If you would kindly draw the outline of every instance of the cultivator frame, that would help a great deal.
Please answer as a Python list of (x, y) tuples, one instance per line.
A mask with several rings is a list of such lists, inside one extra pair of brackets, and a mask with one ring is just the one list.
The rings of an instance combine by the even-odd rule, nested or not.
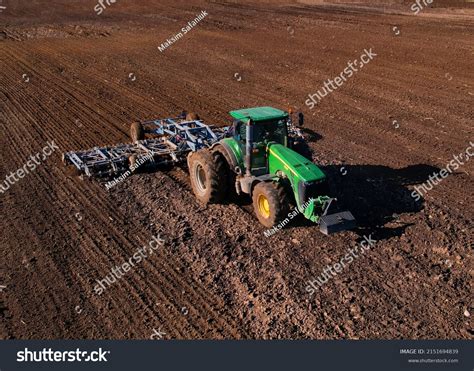
[(157, 138), (141, 140), (134, 143), (116, 145), (105, 147), (96, 147), (89, 150), (63, 153), (63, 163), (73, 166), (80, 172), (90, 177), (106, 178), (120, 175), (129, 170), (132, 163), (147, 159), (146, 166), (157, 166), (185, 161), (188, 153), (212, 146), (226, 135), (227, 128), (215, 128), (205, 124), (200, 120), (186, 120), (180, 117), (154, 120), (141, 123), (146, 133), (156, 134)]

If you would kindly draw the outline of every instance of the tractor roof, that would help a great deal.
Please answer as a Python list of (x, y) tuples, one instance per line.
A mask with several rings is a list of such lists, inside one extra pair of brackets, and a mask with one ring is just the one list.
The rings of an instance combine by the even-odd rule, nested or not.
[(273, 120), (286, 118), (288, 117), (288, 113), (278, 109), (271, 107), (256, 107), (254, 108), (250, 108), (232, 111), (231, 110), (230, 114), (233, 118), (239, 120), (246, 121), (250, 119), (255, 122)]

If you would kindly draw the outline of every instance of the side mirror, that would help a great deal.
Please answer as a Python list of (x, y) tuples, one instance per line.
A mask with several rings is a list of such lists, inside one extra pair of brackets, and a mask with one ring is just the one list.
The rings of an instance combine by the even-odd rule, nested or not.
[(298, 115), (298, 126), (304, 126), (304, 114), (301, 112), (299, 112)]

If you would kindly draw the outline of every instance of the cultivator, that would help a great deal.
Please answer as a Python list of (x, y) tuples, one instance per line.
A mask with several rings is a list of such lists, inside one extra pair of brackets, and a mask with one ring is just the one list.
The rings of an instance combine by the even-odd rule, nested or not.
[(80, 172), (90, 177), (104, 178), (117, 176), (127, 171), (133, 163), (141, 163), (145, 158), (147, 166), (156, 166), (180, 162), (185, 160), (188, 153), (207, 148), (224, 137), (227, 128), (213, 128), (205, 124), (200, 120), (187, 120), (182, 117), (148, 121), (141, 124), (145, 132), (153, 134), (156, 138), (139, 140), (133, 143), (116, 145), (109, 147), (97, 147), (90, 150), (64, 153), (63, 158), (64, 164), (73, 166)]

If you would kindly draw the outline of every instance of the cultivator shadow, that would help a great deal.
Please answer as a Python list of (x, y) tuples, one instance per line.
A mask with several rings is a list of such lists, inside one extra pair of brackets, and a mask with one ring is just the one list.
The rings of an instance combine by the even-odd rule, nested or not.
[[(312, 162), (301, 130), (293, 125), (289, 113), (270, 107), (258, 107), (229, 112), (234, 119), (232, 127), (219, 128), (206, 125), (194, 114), (183, 114), (177, 118), (171, 118), (135, 123), (131, 126), (132, 143), (92, 149), (87, 151), (70, 152), (63, 154), (63, 162), (90, 177), (116, 177), (128, 171), (134, 171), (137, 165), (155, 166), (187, 162), (192, 187), (197, 200), (204, 204), (221, 202), (231, 193), (251, 195), (257, 219), (266, 227), (272, 228), (288, 218), (292, 205), (308, 219), (320, 225), (321, 232), (329, 234), (355, 228), (355, 219), (349, 211), (337, 212), (336, 199), (330, 197), (326, 176), (321, 169)], [(299, 122), (303, 126), (303, 117), (300, 113)], [(154, 138), (145, 139), (147, 134)]]

